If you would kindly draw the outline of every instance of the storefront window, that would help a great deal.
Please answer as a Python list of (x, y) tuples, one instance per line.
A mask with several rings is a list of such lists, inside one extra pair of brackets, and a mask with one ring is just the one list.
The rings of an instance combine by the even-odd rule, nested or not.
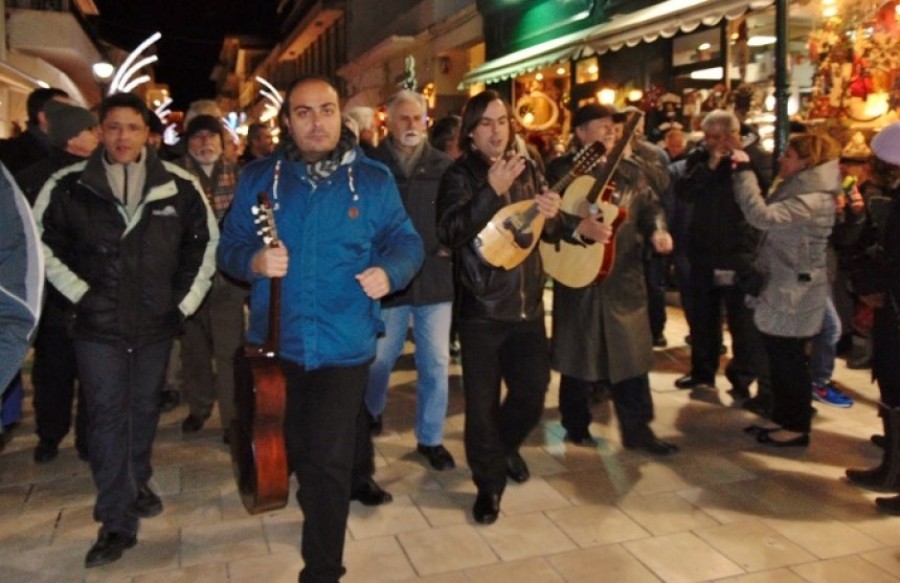
[(600, 75), (600, 71), (599, 62), (596, 56), (592, 56), (592, 57), (579, 60), (576, 64), (576, 83), (580, 85), (586, 83), (594, 82), (598, 80)]

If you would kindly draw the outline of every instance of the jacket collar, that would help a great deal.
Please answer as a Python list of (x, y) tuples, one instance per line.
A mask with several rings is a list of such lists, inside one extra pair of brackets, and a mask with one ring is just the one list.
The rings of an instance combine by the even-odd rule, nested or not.
[[(107, 181), (103, 158), (106, 149), (102, 146), (94, 151), (89, 158), (80, 178), (80, 182), (95, 192), (105, 197), (115, 198), (111, 188)], [(154, 148), (145, 146), (142, 155), (145, 159), (146, 177), (144, 190), (142, 197), (152, 189), (171, 181), (172, 177), (159, 158)]]

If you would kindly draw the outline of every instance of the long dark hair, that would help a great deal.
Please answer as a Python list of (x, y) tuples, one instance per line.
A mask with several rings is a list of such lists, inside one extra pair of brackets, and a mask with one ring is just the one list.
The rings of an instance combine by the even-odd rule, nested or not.
[(504, 149), (510, 149), (514, 136), (512, 124), (512, 112), (508, 103), (496, 91), (486, 90), (469, 99), (463, 110), (459, 138), (459, 146), (464, 156), (473, 150), (471, 133), (477, 128), (489, 104), (498, 99), (502, 102), (506, 112), (510, 126), (509, 141)]

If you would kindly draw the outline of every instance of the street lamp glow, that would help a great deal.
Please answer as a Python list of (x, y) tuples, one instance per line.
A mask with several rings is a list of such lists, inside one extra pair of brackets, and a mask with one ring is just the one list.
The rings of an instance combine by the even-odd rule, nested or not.
[(110, 63), (103, 61), (92, 64), (92, 73), (96, 81), (103, 83), (109, 80), (115, 72), (115, 67)]

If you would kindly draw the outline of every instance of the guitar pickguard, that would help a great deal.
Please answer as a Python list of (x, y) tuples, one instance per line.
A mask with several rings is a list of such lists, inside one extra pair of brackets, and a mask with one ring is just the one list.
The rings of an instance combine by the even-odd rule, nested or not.
[[(612, 271), (615, 254), (615, 239), (618, 227), (627, 219), (627, 209), (603, 200), (598, 199), (595, 205), (598, 220), (614, 229), (613, 234), (608, 244), (599, 244), (577, 245), (562, 241), (558, 244), (541, 243), (540, 250), (545, 270), (552, 278), (569, 287), (580, 288), (602, 280)], [(561, 211), (582, 217), (590, 216), (593, 210), (587, 196), (596, 180), (589, 176), (581, 176), (574, 181), (564, 194), (561, 205)]]

